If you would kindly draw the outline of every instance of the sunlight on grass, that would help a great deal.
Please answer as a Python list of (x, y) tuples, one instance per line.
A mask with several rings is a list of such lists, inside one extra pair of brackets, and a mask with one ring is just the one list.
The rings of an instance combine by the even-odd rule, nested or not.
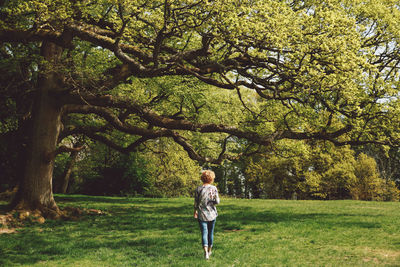
[(107, 215), (87, 216), (78, 221), (46, 221), (44, 225), (35, 224), (21, 229), (15, 234), (0, 234), (0, 266), (193, 266), (400, 266), (400, 203), (393, 203), (350, 201), (298, 201), (222, 199), (216, 226), (214, 255), (210, 261), (205, 262), (202, 257), (198, 224), (192, 217), (192, 198), (159, 199), (74, 196), (61, 195), (56, 198), (60, 206), (71, 206), (100, 209)]

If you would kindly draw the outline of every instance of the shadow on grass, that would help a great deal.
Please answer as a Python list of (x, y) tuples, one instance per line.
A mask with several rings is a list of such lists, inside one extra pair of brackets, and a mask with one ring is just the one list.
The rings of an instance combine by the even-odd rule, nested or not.
[[(33, 225), (24, 229), (20, 233), (12, 235), (0, 235), (0, 265), (5, 266), (17, 264), (31, 265), (41, 261), (80, 259), (93, 255), (104, 249), (113, 251), (109, 256), (123, 251), (127, 261), (133, 261), (142, 255), (148, 257), (161, 257), (168, 254), (178, 246), (198, 247), (199, 239), (199, 231), (197, 222), (192, 216), (192, 201), (188, 199), (176, 200), (162, 199), (118, 198), (75, 196), (57, 196), (57, 201), (63, 205), (73, 205), (78, 202), (99, 205), (105, 203), (113, 205), (107, 207), (109, 214), (98, 216), (87, 216), (78, 221), (48, 221), (43, 225)], [(237, 205), (222, 205), (220, 215), (217, 220), (216, 229), (216, 234), (226, 231), (235, 231), (245, 229), (268, 232), (270, 225), (279, 223), (288, 224), (288, 227), (296, 227), (300, 224), (312, 224), (312, 227), (328, 231), (334, 228), (381, 228), (379, 223), (362, 222), (359, 217), (349, 214), (337, 214), (326, 211), (319, 213), (305, 213), (300, 210), (270, 211), (261, 211), (256, 208)]]
[[(383, 226), (378, 222), (368, 222), (362, 221), (361, 217), (370, 217), (369, 215), (348, 213), (330, 213), (325, 211), (320, 213), (309, 213), (285, 211), (280, 212), (278, 211), (264, 211), (260, 212), (253, 208), (246, 207), (245, 210), (234, 205), (225, 205), (223, 210), (230, 210), (226, 214), (222, 214), (219, 219), (220, 227), (224, 230), (240, 230), (247, 226), (257, 226), (261, 231), (267, 229), (269, 224), (286, 223), (299, 225), (302, 224), (312, 224), (314, 228), (324, 229), (345, 228), (380, 228)], [(259, 226), (265, 226), (264, 228)]]
[[(58, 202), (66, 202), (73, 203), (77, 202), (94, 203), (92, 202), (99, 203), (106, 203), (123, 204), (127, 204), (132, 202), (132, 198), (124, 197), (109, 197), (95, 196), (73, 195), (56, 195), (54, 199)], [(142, 198), (144, 199), (135, 199), (135, 202), (148, 202), (152, 199), (148, 199)]]
[(124, 256), (128, 261), (135, 260), (140, 254), (150, 258), (160, 254), (168, 255), (168, 251), (175, 248), (184, 239), (191, 243), (198, 241), (198, 227), (191, 215), (193, 206), (183, 203), (175, 202), (165, 199), (144, 199), (70, 196), (57, 196), (56, 199), (60, 206), (64, 205), (71, 206), (82, 203), (99, 206), (103, 203), (112, 205), (103, 207), (109, 214), (82, 217), (79, 221), (58, 221), (48, 220), (42, 225), (34, 224), (23, 229), (19, 233), (12, 235), (0, 235), (0, 266), (9, 266), (18, 264), (31, 265), (43, 261), (76, 259), (81, 259), (94, 254), (104, 249), (116, 252), (128, 249)]

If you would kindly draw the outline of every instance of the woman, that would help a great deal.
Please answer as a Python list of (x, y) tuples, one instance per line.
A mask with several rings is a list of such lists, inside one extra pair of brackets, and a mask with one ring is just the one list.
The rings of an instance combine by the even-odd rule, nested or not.
[(195, 192), (194, 209), (194, 218), (198, 219), (201, 231), (202, 237), (202, 244), (203, 246), (205, 259), (209, 260), (208, 259), (212, 252), (213, 241), (213, 237), (215, 222), (218, 215), (215, 205), (220, 203), (220, 201), (217, 188), (210, 184), (214, 182), (215, 175), (214, 171), (206, 170), (202, 172), (201, 178), (203, 185), (196, 188)]

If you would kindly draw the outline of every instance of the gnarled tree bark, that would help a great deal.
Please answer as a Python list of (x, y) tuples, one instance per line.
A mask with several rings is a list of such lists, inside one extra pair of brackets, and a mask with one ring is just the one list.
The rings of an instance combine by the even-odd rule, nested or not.
[[(36, 94), (29, 140), (29, 150), (27, 154), (22, 181), (13, 204), (13, 208), (38, 209), (43, 212), (60, 214), (52, 193), (52, 176), (55, 154), (68, 150), (57, 148), (61, 125), (61, 115), (70, 113), (93, 114), (104, 119), (105, 124), (96, 126), (79, 126), (62, 135), (61, 139), (73, 133), (86, 135), (124, 153), (128, 153), (147, 140), (159, 138), (170, 138), (183, 147), (191, 158), (200, 162), (219, 163), (228, 158), (236, 159), (225, 154), (228, 137), (224, 141), (221, 154), (215, 159), (201, 156), (180, 132), (193, 131), (203, 133), (222, 133), (257, 144), (267, 146), (280, 139), (292, 139), (297, 140), (314, 139), (330, 141), (336, 145), (389, 144), (400, 144), (396, 134), (392, 139), (390, 127), (387, 139), (374, 138), (375, 124), (391, 124), (391, 116), (379, 104), (380, 99), (386, 100), (385, 87), (360, 91), (360, 95), (369, 94), (364, 97), (359, 96), (349, 102), (347, 87), (346, 71), (353, 75), (344, 60), (336, 60), (342, 51), (350, 51), (358, 45), (342, 46), (345, 50), (332, 46), (334, 38), (344, 36), (341, 31), (333, 32), (316, 18), (315, 24), (303, 24), (309, 21), (313, 23), (313, 17), (299, 19), (294, 36), (308, 37), (328, 38), (322, 44), (315, 42), (305, 45), (296, 38), (287, 38), (288, 46), (283, 48), (280, 42), (274, 45), (275, 39), (264, 34), (249, 36), (245, 29), (231, 33), (233, 28), (227, 27), (216, 18), (217, 12), (228, 12), (223, 9), (209, 9), (209, 3), (202, 1), (183, 1), (171, 10), (169, 1), (154, 6), (152, 1), (146, 1), (128, 12), (121, 8), (115, 8), (111, 2), (106, 14), (101, 14), (102, 5), (97, 7), (95, 1), (87, 5), (77, 1), (68, 1), (70, 18), (58, 17), (58, 13), (48, 14), (50, 18), (42, 21), (42, 11), (31, 11), (27, 13), (9, 12), (18, 9), (19, 4), (0, 10), (3, 24), (0, 30), (0, 42), (6, 42), (23, 44), (42, 41), (41, 54), (48, 64), (40, 66), (38, 84), (34, 85)], [(150, 105), (140, 105), (129, 99), (114, 99), (106, 93), (131, 77), (148, 78), (174, 75), (190, 75), (205, 83), (229, 90), (236, 90), (243, 105), (249, 112), (254, 113), (243, 101), (240, 91), (243, 86), (252, 90), (262, 99), (276, 103), (280, 102), (288, 110), (276, 132), (265, 134), (240, 128), (210, 123), (201, 124), (194, 121), (176, 118), (160, 114)], [(359, 32), (361, 38), (360, 49), (348, 55), (355, 60), (366, 51), (374, 51), (367, 61), (360, 63), (360, 73), (367, 72), (366, 62), (380, 70), (374, 79), (397, 80), (398, 63), (395, 59), (399, 49), (381, 49), (398, 43), (394, 35), (388, 34), (388, 41), (381, 41), (388, 26), (374, 19), (368, 22), (375, 25), (369, 34)], [(68, 70), (70, 75), (62, 82), (57, 74), (63, 48), (74, 50), (72, 38), (110, 52), (117, 65), (108, 65), (100, 77), (89, 77), (77, 86), (74, 79), (82, 77), (80, 71)], [(295, 114), (302, 120), (314, 120), (313, 116), (298, 114), (295, 103), (320, 112), (324, 125), (308, 127), (290, 124), (290, 115)], [(134, 142), (124, 148), (105, 134), (109, 129), (114, 129), (139, 137)], [(257, 20), (263, 21), (267, 13), (252, 11), (248, 14), (254, 21), (254, 29), (258, 28)], [(134, 113), (146, 126), (132, 125), (122, 118)], [(345, 79), (332, 79), (332, 85), (321, 78), (332, 74), (343, 75)], [(336, 26), (348, 28), (348, 18), (353, 18), (355, 14), (349, 14)], [(152, 22), (152, 15), (157, 16), (163, 13), (165, 19), (160, 24)], [(365, 125), (360, 133), (353, 124), (359, 118)], [(365, 21), (361, 20), (350, 29), (363, 28)], [(128, 20), (139, 23), (129, 31)], [(307, 70), (307, 64), (316, 71), (315, 75), (301, 69)], [(238, 22), (247, 15), (241, 12), (237, 16)], [(137, 25), (145, 25), (144, 30), (136, 30)], [(316, 25), (320, 25), (315, 32), (308, 32)], [(289, 29), (281, 36), (292, 36)], [(48, 11), (56, 9), (59, 3), (55, 3)], [(22, 18), (21, 25), (13, 25)], [(118, 118), (116, 110), (124, 116)], [(183, 47), (173, 44), (186, 43)], [(367, 21), (369, 16), (360, 15)], [(324, 118), (325, 114), (330, 114), (329, 119)], [(229, 79), (232, 74), (237, 80)], [(311, 78), (312, 84), (304, 78)]]
[(41, 54), (46, 61), (41, 67), (41, 72), (39, 77), (32, 115), (32, 125), (29, 133), (30, 137), (23, 178), (18, 191), (11, 205), (11, 208), (26, 210), (40, 210), (44, 216), (57, 217), (60, 213), (59, 209), (54, 200), (52, 189), (52, 179), (54, 164), (54, 159), (53, 152), (56, 150), (57, 142), (61, 127), (61, 115), (62, 108), (55, 99), (49, 95), (49, 92), (58, 90), (58, 75), (56, 71), (56, 66), (61, 56), (63, 49), (52, 42), (44, 41), (41, 47)]

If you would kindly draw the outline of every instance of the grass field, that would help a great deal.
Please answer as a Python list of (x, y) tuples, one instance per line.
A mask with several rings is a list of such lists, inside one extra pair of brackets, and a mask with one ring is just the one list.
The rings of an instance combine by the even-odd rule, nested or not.
[(71, 196), (63, 195), (56, 197), (60, 207), (69, 206), (106, 210), (106, 215), (86, 216), (77, 221), (47, 221), (43, 224), (34, 224), (20, 229), (17, 233), (0, 235), (0, 266), (192, 266), (400, 266), (400, 203), (389, 203), (350, 201), (299, 201), (222, 199), (216, 226), (214, 253), (207, 263), (203, 258), (200, 242), (200, 233), (197, 222), (192, 218), (192, 199), (186, 198), (164, 199)]

